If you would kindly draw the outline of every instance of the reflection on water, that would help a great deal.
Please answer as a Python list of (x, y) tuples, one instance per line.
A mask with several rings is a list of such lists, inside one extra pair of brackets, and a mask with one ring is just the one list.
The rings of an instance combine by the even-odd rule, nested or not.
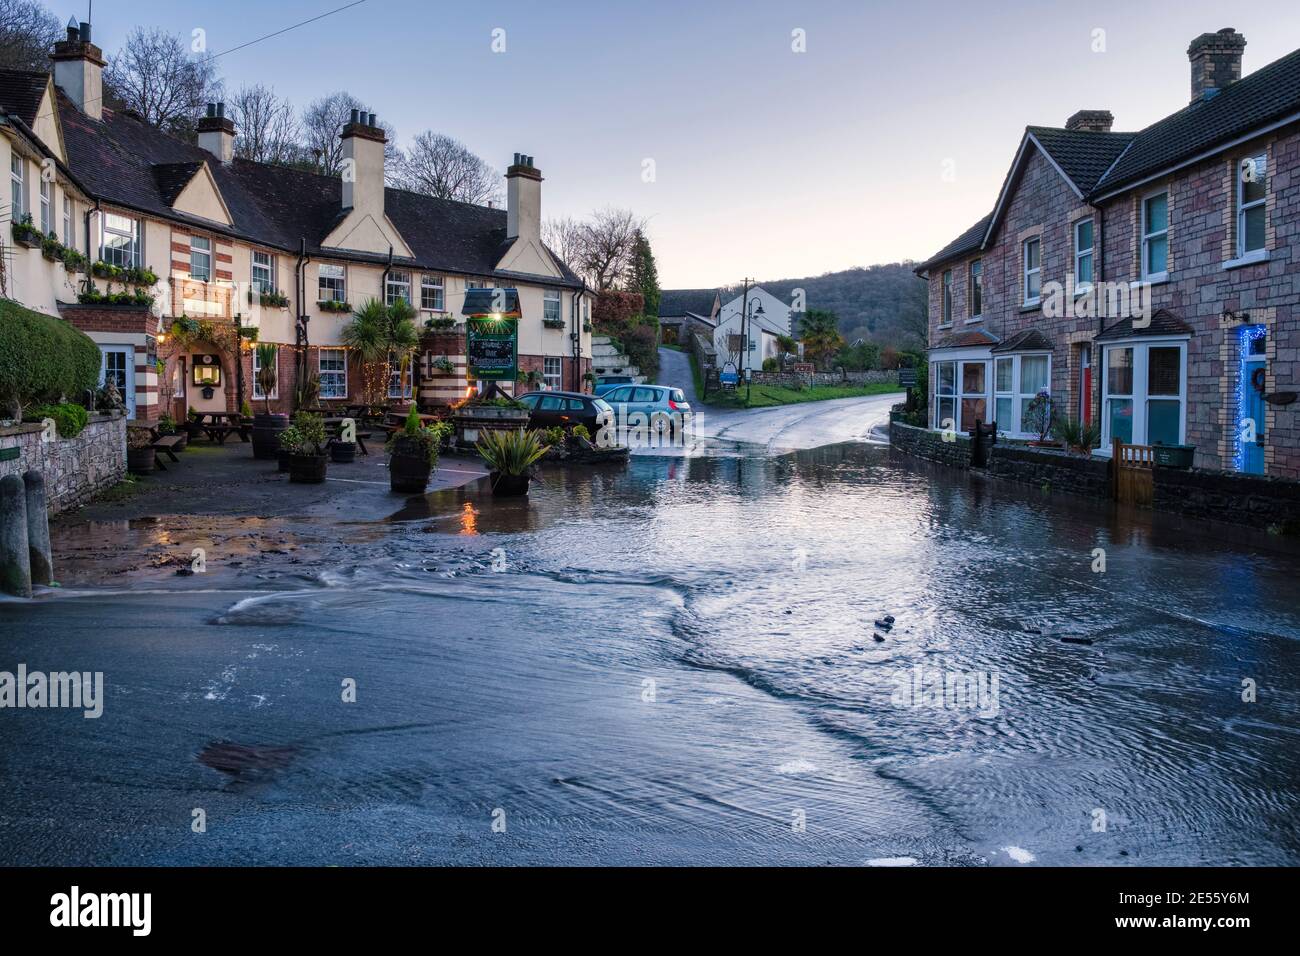
[[(1297, 816), (1300, 618), (1293, 593), (1300, 551), (1286, 540), (1062, 497), (919, 464), (878, 447), (845, 444), (779, 457), (637, 457), (617, 470), (546, 467), (527, 498), (492, 498), (486, 480), (408, 500), (386, 523), (208, 528), (218, 570), (228, 549), (278, 550), (301, 569), (275, 578), (251, 562), (223, 585), (257, 592), (238, 601), (192, 594), (169, 608), (168, 637), (154, 639), (149, 617), (124, 599), (46, 605), (44, 624), (74, 637), (93, 627), (127, 628), (109, 660), (142, 685), (213, 702), (221, 727), (197, 726), (183, 698), (173, 720), (142, 706), (137, 726), (117, 724), (134, 778), (155, 776), (174, 750), (193, 754), (215, 739), (296, 748), (268, 791), (283, 805), (366, 809), (377, 802), (470, 817), (509, 799), (534, 823), (598, 842), (626, 832), (637, 847), (685, 841), (682, 860), (749, 859), (731, 849), (760, 846), (762, 860), (916, 858), (923, 862), (1224, 864), (1300, 862)], [(367, 698), (366, 736), (351, 738), (350, 717), (312, 695), (337, 697), (337, 675), (359, 672), (384, 694)], [(203, 527), (167, 520), (162, 527), (100, 528), (122, 547), (171, 535), (186, 545)], [(959, 707), (963, 686), (988, 690), (996, 680), (997, 706)], [(787, 840), (792, 806), (812, 820), (805, 843)], [(120, 651), (144, 643), (138, 677)], [(936, 695), (911, 692), (928, 675), (939, 675)], [(173, 618), (192, 611), (206, 616), (187, 632)], [(608, 847), (589, 862), (639, 858)], [(382, 846), (370, 818), (349, 823)], [(546, 859), (584, 860), (575, 843)], [(1259, 686), (1257, 701), (1242, 701), (1243, 680)], [(1105, 573), (1093, 571), (1097, 548), (1106, 553)], [(71, 742), (50, 737), (56, 755)]]

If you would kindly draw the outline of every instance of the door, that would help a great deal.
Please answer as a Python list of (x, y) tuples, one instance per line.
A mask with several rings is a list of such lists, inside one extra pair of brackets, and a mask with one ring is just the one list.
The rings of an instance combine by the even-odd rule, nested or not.
[(134, 356), (134, 346), (126, 345), (100, 345), (102, 356), (100, 386), (105, 385), (111, 378), (121, 395), (129, 418), (136, 418), (136, 406)]
[(1082, 423), (1090, 423), (1092, 419), (1092, 399), (1093, 383), (1090, 345), (1085, 344), (1080, 347), (1080, 397), (1079, 416)]
[(1242, 451), (1242, 472), (1253, 474), (1264, 474), (1264, 452), (1266, 412), (1264, 399), (1266, 366), (1266, 337), (1262, 334), (1256, 337), (1244, 337), (1241, 347), (1243, 351), (1242, 366), (1245, 376), (1243, 392), (1244, 399), (1239, 426), (1238, 437)]

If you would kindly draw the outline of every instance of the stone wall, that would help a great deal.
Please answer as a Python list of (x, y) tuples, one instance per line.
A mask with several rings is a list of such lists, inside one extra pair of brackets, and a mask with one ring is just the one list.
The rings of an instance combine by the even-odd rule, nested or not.
[(968, 436), (958, 433), (952, 435), (953, 441), (945, 441), (942, 433), (907, 425), (894, 421), (890, 425), (890, 441), (892, 446), (916, 457), (964, 469), (969, 468), (971, 459), (971, 442)]
[(1154, 508), (1196, 517), (1223, 519), (1228, 515), (1233, 522), (1300, 536), (1300, 481), (1197, 469), (1187, 470), (1156, 468), (1154, 479)]
[(756, 370), (753, 374), (753, 383), (799, 389), (814, 386), (829, 386), (879, 384), (898, 384), (898, 370), (873, 370), (852, 372), (796, 372), (792, 371), (770, 372)]
[(126, 418), (120, 413), (111, 415), (97, 414), (91, 416), (89, 424), (75, 439), (57, 439), (47, 442), (42, 440), (42, 428), (38, 423), (0, 427), (0, 449), (19, 448), (18, 459), (0, 461), (0, 476), (18, 474), (34, 468), (44, 474), (51, 515), (82, 505), (95, 495), (120, 481), (126, 473)]
[(991, 476), (1047, 488), (1053, 491), (1063, 491), (1095, 498), (1109, 499), (1112, 493), (1109, 460), (1071, 454), (1058, 450), (1007, 444), (995, 444), (991, 450), (987, 472)]

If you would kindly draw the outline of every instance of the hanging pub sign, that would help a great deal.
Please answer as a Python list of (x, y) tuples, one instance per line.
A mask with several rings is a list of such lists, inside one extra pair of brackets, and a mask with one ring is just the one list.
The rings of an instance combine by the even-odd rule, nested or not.
[(517, 376), (517, 350), (518, 322), (521, 315), (517, 289), (472, 289), (467, 291), (462, 313), (466, 318), (467, 373), (471, 380), (513, 382)]

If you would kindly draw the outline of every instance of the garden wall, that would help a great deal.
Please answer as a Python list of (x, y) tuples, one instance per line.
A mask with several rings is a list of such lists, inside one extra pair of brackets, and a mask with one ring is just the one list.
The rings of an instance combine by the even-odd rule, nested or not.
[(126, 417), (121, 412), (110, 414), (93, 414), (85, 429), (75, 438), (43, 441), (41, 424), (28, 424), (0, 427), (0, 450), (18, 448), (18, 458), (0, 461), (0, 477), (35, 470), (44, 473), (50, 513), (55, 514), (84, 504), (95, 495), (120, 481), (126, 473)]
[(1070, 454), (1060, 450), (1033, 448), (1013, 445), (997, 444), (991, 448), (987, 473), (995, 477), (1034, 485), (1054, 491), (1064, 491), (1096, 498), (1109, 499), (1112, 494), (1109, 460)]
[(898, 384), (898, 371), (873, 370), (843, 373), (837, 372), (796, 372), (792, 371), (770, 372), (756, 370), (753, 374), (753, 383), (770, 385), (797, 389), (812, 386), (829, 386), (875, 384)]
[(1197, 469), (1188, 470), (1156, 468), (1154, 484), (1154, 507), (1190, 516), (1222, 519), (1227, 515), (1233, 522), (1300, 535), (1300, 481), (1284, 478), (1249, 475)]

